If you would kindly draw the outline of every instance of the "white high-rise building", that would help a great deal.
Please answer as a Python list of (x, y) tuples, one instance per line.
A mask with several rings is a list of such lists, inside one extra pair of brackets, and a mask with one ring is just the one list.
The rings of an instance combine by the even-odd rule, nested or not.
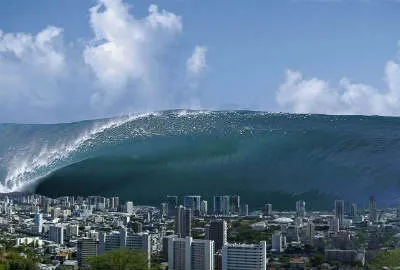
[(206, 200), (202, 200), (201, 203), (200, 207), (200, 211), (202, 215), (206, 215), (208, 211), (208, 202)]
[(168, 245), (168, 268), (172, 270), (214, 270), (214, 241), (208, 240), (193, 240), (192, 237), (187, 237), (185, 238), (170, 238)]
[(133, 202), (131, 201), (127, 201), (126, 204), (126, 213), (132, 214), (133, 212)]
[(149, 234), (145, 233), (133, 233), (129, 232), (125, 229), (118, 231), (113, 231), (109, 233), (103, 233), (103, 232), (99, 234), (99, 254), (112, 250), (122, 248), (127, 248), (131, 249), (142, 250), (146, 254), (149, 261), (151, 256), (151, 238)]
[(258, 244), (254, 244), (250, 245), (246, 244), (229, 244), (225, 245), (222, 249), (222, 270), (266, 270), (267, 259), (266, 258), (266, 241), (262, 241)]
[(42, 233), (43, 223), (43, 217), (42, 213), (36, 213), (34, 217), (34, 219), (35, 229), (37, 233)]
[(62, 226), (50, 226), (49, 231), (49, 237), (50, 241), (52, 241), (56, 243), (61, 245), (64, 244), (64, 227)]

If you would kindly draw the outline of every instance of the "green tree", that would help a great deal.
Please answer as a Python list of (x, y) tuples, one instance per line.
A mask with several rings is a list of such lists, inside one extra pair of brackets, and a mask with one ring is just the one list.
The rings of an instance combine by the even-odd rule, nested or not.
[[(117, 249), (105, 253), (101, 255), (93, 257), (87, 258), (86, 262), (91, 270), (141, 270), (148, 269), (149, 262), (146, 256), (143, 252), (131, 249)], [(158, 265), (154, 265), (151, 269), (158, 269)]]

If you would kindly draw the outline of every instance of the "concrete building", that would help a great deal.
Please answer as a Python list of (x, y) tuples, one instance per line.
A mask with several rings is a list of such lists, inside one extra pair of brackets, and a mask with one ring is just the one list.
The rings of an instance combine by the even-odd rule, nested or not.
[(232, 195), (230, 198), (230, 205), (231, 209), (230, 210), (232, 214), (239, 214), (240, 208), (240, 196), (238, 195)]
[(133, 202), (131, 201), (127, 201), (125, 205), (125, 207), (126, 213), (131, 214), (133, 213)]
[(342, 200), (335, 200), (334, 207), (335, 205), (335, 216), (339, 221), (339, 227), (343, 226), (344, 214), (344, 201)]
[(207, 215), (208, 211), (208, 202), (206, 200), (202, 200), (201, 202), (200, 209), (201, 215)]
[(240, 207), (240, 215), (242, 216), (246, 216), (244, 217), (248, 216), (249, 211), (248, 204), (242, 204)]
[(187, 237), (185, 238), (170, 238), (168, 246), (168, 268), (172, 270), (209, 270), (214, 269), (214, 242), (210, 240), (193, 240), (192, 237)]
[(229, 195), (226, 195), (222, 196), (214, 196), (214, 213), (218, 215), (228, 215), (230, 212), (230, 197)]
[(301, 200), (296, 202), (296, 215), (299, 217), (305, 217), (306, 211), (306, 205), (304, 200)]
[(42, 233), (43, 223), (43, 214), (41, 213), (36, 213), (34, 217), (35, 232), (39, 233), (40, 234)]
[(227, 243), (227, 222), (224, 220), (212, 220), (206, 230), (206, 235), (205, 239), (214, 241), (214, 246), (216, 251), (221, 250), (223, 246)]
[(197, 211), (201, 212), (200, 211), (201, 207), (201, 196), (195, 195), (187, 195), (185, 196), (184, 197), (184, 204), (183, 206), (187, 209), (191, 209), (193, 213)]
[(175, 210), (178, 205), (178, 197), (176, 196), (172, 196), (168, 195), (167, 198), (167, 216), (170, 217), (174, 217), (176, 214)]
[(225, 245), (222, 249), (222, 270), (266, 270), (267, 259), (266, 258), (266, 241), (262, 241), (258, 244), (249, 245), (245, 244), (229, 244)]
[(85, 264), (85, 260), (89, 257), (96, 256), (98, 255), (98, 241), (90, 238), (82, 238), (78, 240), (77, 245), (77, 253), (78, 265), (81, 266)]
[(284, 237), (281, 232), (277, 232), (272, 235), (272, 239), (271, 252), (275, 252), (279, 253), (283, 252), (284, 248), (283, 243), (283, 237)]
[(116, 249), (121, 248), (125, 248), (138, 250), (142, 250), (146, 254), (149, 261), (151, 257), (151, 236), (147, 233), (135, 233), (129, 232), (125, 229), (118, 231), (114, 231), (107, 233), (101, 232), (99, 235), (99, 248), (98, 250), (99, 254), (103, 254), (105, 252)]
[(49, 231), (49, 240), (61, 245), (64, 244), (64, 227), (62, 226), (50, 226)]
[(369, 220), (373, 222), (376, 222), (377, 220), (376, 202), (375, 198), (373, 197), (375, 196), (370, 196), (369, 203)]
[(186, 209), (182, 206), (180, 206), (175, 209), (176, 213), (175, 220), (175, 234), (176, 234), (183, 238), (189, 236), (191, 236), (191, 228), (192, 210), (190, 209)]
[(354, 219), (354, 218), (358, 216), (358, 213), (357, 206), (354, 202), (351, 206), (350, 216)]
[(267, 216), (272, 216), (272, 204), (268, 203), (266, 203), (264, 209), (264, 215)]
[(172, 239), (179, 238), (179, 236), (174, 234), (172, 235), (164, 236), (162, 239), (162, 245), (161, 256), (164, 258), (168, 258), (168, 248), (169, 240)]

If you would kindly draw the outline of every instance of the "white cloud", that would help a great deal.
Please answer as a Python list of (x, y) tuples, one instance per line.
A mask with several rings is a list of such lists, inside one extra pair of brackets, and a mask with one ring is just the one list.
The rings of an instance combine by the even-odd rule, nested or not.
[(187, 61), (186, 63), (187, 73), (190, 77), (198, 77), (202, 75), (205, 70), (207, 66), (207, 62), (206, 58), (207, 48), (204, 46), (196, 46), (193, 51), (192, 55), (191, 56)]
[(316, 78), (304, 79), (300, 72), (289, 70), (286, 71), (286, 80), (280, 87), (276, 94), (276, 100), (282, 109), (286, 111), (298, 113), (346, 114), (386, 115), (400, 115), (400, 65), (396, 60), (391, 60), (386, 64), (385, 73), (386, 90), (379, 90), (369, 85), (358, 83), (354, 83), (346, 78), (340, 80), (336, 87), (323, 80)]
[(82, 38), (63, 43), (63, 29), (49, 26), (37, 33), (6, 33), (0, 30), (0, 122), (49, 122), (70, 121), (84, 118), (105, 117), (133, 111), (168, 109), (178, 107), (184, 107), (191, 102), (191, 98), (182, 93), (181, 89), (186, 86), (185, 71), (171, 68), (178, 67), (182, 60), (171, 45), (177, 41), (183, 27), (181, 17), (171, 12), (161, 9), (154, 5), (149, 6), (147, 15), (139, 18), (132, 15), (131, 8), (121, 0), (97, 0), (96, 5), (89, 10), (89, 25), (93, 32), (93, 37), (88, 41)]
[(137, 19), (130, 15), (128, 6), (120, 0), (99, 0), (98, 4), (90, 10), (90, 24), (95, 34), (93, 42), (84, 51), (84, 60), (90, 66), (99, 82), (100, 90), (92, 96), (92, 101), (99, 102), (106, 106), (113, 103), (127, 91), (133, 90), (128, 85), (134, 85), (134, 91), (141, 89), (151, 90), (157, 80), (155, 73), (157, 66), (157, 56), (163, 52), (177, 33), (181, 32), (182, 28), (181, 18), (174, 14), (163, 10), (159, 10), (157, 6), (151, 5), (148, 10), (149, 15), (141, 19)]
[(57, 84), (58, 79), (62, 77), (66, 69), (64, 53), (63, 52), (61, 37), (62, 29), (53, 26), (49, 26), (36, 35), (21, 33), (4, 33), (0, 30), (0, 104), (11, 111), (22, 106), (26, 106), (34, 108), (41, 107), (54, 107), (59, 96)]

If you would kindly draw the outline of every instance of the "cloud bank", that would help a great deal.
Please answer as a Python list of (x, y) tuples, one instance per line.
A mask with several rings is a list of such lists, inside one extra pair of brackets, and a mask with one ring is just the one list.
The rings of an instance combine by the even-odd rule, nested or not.
[(305, 79), (300, 72), (291, 70), (286, 70), (286, 78), (284, 82), (280, 87), (276, 94), (276, 100), (282, 110), (297, 113), (347, 114), (385, 115), (389, 116), (400, 115), (400, 70), (399, 57), (387, 62), (384, 70), (385, 82), (385, 89), (377, 89), (370, 85), (359, 83), (355, 83), (345, 77), (336, 84), (338, 85), (332, 85), (326, 81), (316, 78)]
[[(168, 87), (164, 79), (171, 66), (178, 66), (166, 59), (172, 43), (180, 41), (178, 38), (183, 29), (182, 18), (174, 13), (161, 9), (155, 5), (150, 5), (146, 16), (138, 18), (132, 15), (132, 8), (120, 0), (98, 0), (95, 6), (89, 10), (89, 24), (94, 36), (81, 44), (78, 40), (66, 45), (63, 39), (63, 29), (53, 26), (49, 26), (36, 34), (24, 33), (3, 33), (0, 29), (0, 122), (46, 122), (67, 121), (95, 117), (101, 117), (124, 113), (134, 110), (152, 110), (175, 106), (177, 102), (173, 92), (168, 92)], [(190, 68), (194, 75), (199, 75), (205, 67), (205, 49), (197, 46)], [(189, 87), (184, 79), (180, 88)], [(186, 73), (184, 69), (175, 73)], [(180, 104), (184, 104), (186, 100), (179, 100)]]

